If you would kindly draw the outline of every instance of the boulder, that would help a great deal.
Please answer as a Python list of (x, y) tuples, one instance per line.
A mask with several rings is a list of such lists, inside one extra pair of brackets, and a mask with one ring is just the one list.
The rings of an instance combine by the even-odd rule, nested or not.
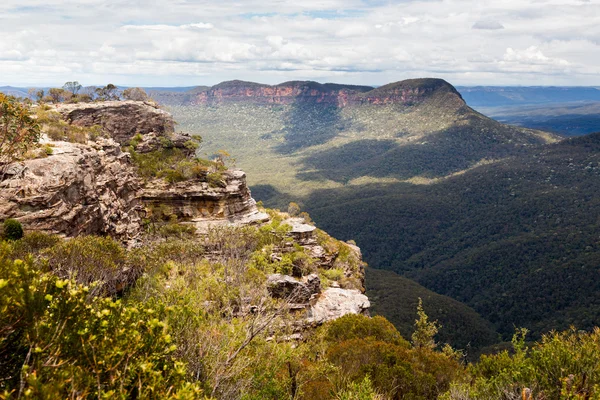
[(268, 275), (267, 284), (267, 288), (270, 294), (273, 298), (284, 299), (291, 303), (300, 304), (308, 304), (312, 296), (320, 291), (320, 282), (318, 276), (314, 275), (305, 283), (299, 281), (288, 275), (276, 274)]
[(358, 290), (351, 289), (329, 288), (320, 295), (317, 301), (308, 311), (308, 322), (311, 323), (321, 324), (341, 317), (347, 314), (367, 314), (370, 304), (368, 298)]
[(174, 131), (174, 120), (170, 114), (151, 103), (135, 101), (104, 101), (106, 102), (66, 104), (58, 105), (56, 109), (66, 121), (74, 125), (89, 127), (96, 125), (102, 126), (119, 144), (126, 145), (136, 134), (145, 135), (152, 133), (161, 136), (170, 136)]

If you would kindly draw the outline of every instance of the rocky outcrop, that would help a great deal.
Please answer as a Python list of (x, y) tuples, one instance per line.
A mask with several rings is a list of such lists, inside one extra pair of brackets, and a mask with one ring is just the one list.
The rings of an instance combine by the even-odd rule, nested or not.
[(124, 146), (137, 134), (143, 135), (152, 134), (160, 136), (167, 136), (174, 132), (174, 120), (170, 114), (152, 103), (135, 101), (107, 101), (105, 102), (69, 104), (59, 104), (56, 109), (66, 121), (74, 125), (88, 127), (96, 125), (102, 126), (104, 130), (110, 134), (112, 138)]
[(320, 281), (317, 275), (313, 274), (309, 275), (306, 280), (306, 283), (299, 281), (290, 276), (278, 274), (273, 274), (268, 276), (267, 283), (267, 288), (272, 298), (282, 299), (297, 304), (308, 304), (313, 296), (318, 294), (321, 290)]
[(224, 82), (211, 88), (207, 88), (196, 95), (193, 104), (211, 105), (240, 102), (252, 102), (256, 104), (273, 104), (290, 105), (296, 103), (321, 103), (344, 107), (350, 105), (368, 104), (381, 105), (391, 104), (410, 105), (416, 104), (437, 93), (449, 94), (459, 102), (464, 103), (459, 93), (446, 81), (439, 79), (413, 79), (390, 84), (376, 89), (372, 87), (334, 84), (322, 84), (310, 81), (300, 82), (288, 82), (273, 86), (241, 81)]
[(370, 303), (367, 297), (358, 290), (332, 287), (322, 291), (320, 279), (316, 274), (311, 274), (300, 281), (290, 276), (278, 274), (268, 275), (267, 288), (271, 297), (287, 301), (291, 310), (305, 310), (304, 324), (298, 325), (302, 329), (309, 325), (319, 325), (328, 321), (333, 320), (348, 314), (368, 314)]
[(347, 314), (363, 314), (367, 315), (370, 307), (370, 303), (366, 295), (357, 290), (336, 288), (329, 288), (320, 295), (317, 302), (308, 309), (308, 314), (307, 321), (311, 323), (321, 324), (325, 322), (339, 318)]
[(155, 180), (147, 184), (142, 193), (141, 197), (144, 203), (149, 206), (158, 205), (166, 205), (179, 221), (194, 225), (199, 232), (205, 232), (211, 227), (225, 224), (232, 225), (247, 225), (269, 221), (269, 216), (265, 213), (259, 211), (246, 183), (246, 176), (243, 171), (236, 170), (222, 172), (222, 186), (211, 186), (209, 182), (189, 181), (173, 184), (169, 184), (161, 180)]
[(96, 144), (90, 145), (62, 142), (52, 142), (53, 154), (49, 157), (25, 161), (11, 165), (0, 184), (0, 220), (7, 218), (18, 218), (28, 230), (37, 230), (72, 236), (83, 234), (107, 234), (126, 241), (134, 240), (141, 231), (141, 221), (138, 212), (141, 207), (140, 196), (140, 183), (130, 160), (129, 154), (121, 151), (119, 144), (110, 139), (100, 139)]

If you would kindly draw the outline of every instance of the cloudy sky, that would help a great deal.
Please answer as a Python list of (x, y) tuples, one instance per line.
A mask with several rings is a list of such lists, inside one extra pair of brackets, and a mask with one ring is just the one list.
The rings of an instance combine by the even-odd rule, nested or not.
[(441, 77), (457, 85), (600, 85), (600, 0), (200, 0), (1, 0), (0, 5), (0, 85), (60, 85), (68, 80), (77, 80), (86, 86), (110, 83), (133, 86), (178, 86), (211, 85), (225, 80), (240, 79), (271, 83), (298, 79), (376, 85), (413, 77)]

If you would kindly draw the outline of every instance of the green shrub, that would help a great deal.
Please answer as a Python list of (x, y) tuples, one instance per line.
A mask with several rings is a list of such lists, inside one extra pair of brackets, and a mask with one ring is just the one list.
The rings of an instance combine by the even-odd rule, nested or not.
[(22, 239), (13, 244), (15, 258), (26, 258), (29, 254), (37, 256), (44, 250), (52, 247), (58, 244), (62, 240), (59, 236), (36, 231), (34, 231), (24, 235)]
[(20, 222), (14, 219), (6, 219), (3, 224), (3, 233), (4, 237), (8, 240), (20, 240), (23, 236), (23, 230), (22, 226)]
[(210, 187), (221, 187), (223, 188), (227, 186), (223, 179), (223, 175), (221, 173), (217, 172), (212, 172), (214, 173), (209, 173), (207, 176), (207, 181)]
[(92, 236), (80, 236), (58, 244), (42, 253), (46, 258), (51, 269), (58, 276), (64, 279), (75, 279), (79, 283), (88, 285), (97, 282), (101, 283), (93, 289), (93, 294), (114, 294), (125, 289), (142, 273), (145, 266), (141, 263), (133, 263), (123, 246), (112, 238)]
[(600, 348), (600, 328), (595, 328), (592, 332), (578, 331), (573, 328), (562, 333), (554, 332), (544, 335), (540, 341), (529, 347), (525, 343), (526, 329), (519, 329), (513, 338), (513, 352), (504, 351), (495, 355), (482, 356), (478, 363), (472, 364), (469, 369), (472, 379), (469, 383), (455, 386), (452, 392), (445, 399), (460, 399), (464, 393), (469, 393), (469, 399), (520, 398), (524, 388), (529, 388), (532, 392), (532, 399), (597, 399), (600, 395), (600, 364), (598, 360), (598, 352)]
[(51, 274), (41, 272), (30, 257), (24, 261), (0, 261), (0, 355), (0, 369), (2, 398), (33, 398), (37, 399), (84, 398), (202, 399), (201, 389), (196, 384), (188, 381), (186, 366), (173, 356), (177, 347), (173, 342), (168, 326), (158, 318), (161, 304), (125, 304), (118, 300), (90, 296), (89, 289), (68, 280), (62, 280)]
[(325, 270), (324, 269), (323, 274), (328, 280), (337, 281), (339, 282), (344, 276), (344, 272), (342, 269), (334, 268), (333, 269)]

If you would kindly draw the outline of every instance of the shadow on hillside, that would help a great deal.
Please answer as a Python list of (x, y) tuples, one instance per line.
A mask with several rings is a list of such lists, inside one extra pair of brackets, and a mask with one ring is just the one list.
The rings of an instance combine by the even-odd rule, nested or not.
[(339, 132), (345, 129), (344, 125), (341, 120), (340, 111), (337, 106), (300, 100), (291, 107), (291, 109), (284, 118), (286, 125), (284, 137), (285, 141), (274, 149), (281, 154), (288, 154), (304, 148), (325, 143), (338, 135)]
[(338, 147), (326, 150), (302, 158), (303, 170), (311, 172), (298, 172), (297, 178), (307, 181), (327, 179), (342, 183), (364, 176), (379, 178), (387, 177), (403, 180), (417, 176), (428, 178), (442, 177), (471, 167), (482, 159), (497, 159), (518, 154), (531, 147), (531, 140), (522, 136), (512, 135), (512, 132), (502, 134), (487, 126), (472, 125), (455, 127), (429, 135), (415, 143), (402, 145), (393, 140), (381, 140), (369, 139), (357, 141)]
[(600, 187), (597, 183), (600, 173), (596, 169), (600, 134), (569, 140), (539, 149), (533, 153), (481, 167), (434, 185), (388, 184), (372, 184), (315, 191), (306, 200), (307, 210), (320, 227), (339, 239), (355, 239), (362, 249), (366, 260), (371, 266), (394, 270), (418, 282), (426, 288), (466, 303), (491, 322), (505, 340), (511, 338), (515, 325), (530, 328), (534, 338), (539, 338), (540, 333), (553, 329), (563, 330), (573, 325), (587, 330), (600, 322), (600, 281), (595, 278), (600, 272), (600, 247), (597, 240), (597, 229), (600, 218)]
[(281, 192), (277, 190), (273, 185), (264, 185), (259, 185), (251, 186), (251, 190), (252, 196), (257, 202), (262, 201), (265, 207), (272, 208), (278, 208), (286, 211), (288, 206), (291, 201), (297, 201), (287, 194)]

